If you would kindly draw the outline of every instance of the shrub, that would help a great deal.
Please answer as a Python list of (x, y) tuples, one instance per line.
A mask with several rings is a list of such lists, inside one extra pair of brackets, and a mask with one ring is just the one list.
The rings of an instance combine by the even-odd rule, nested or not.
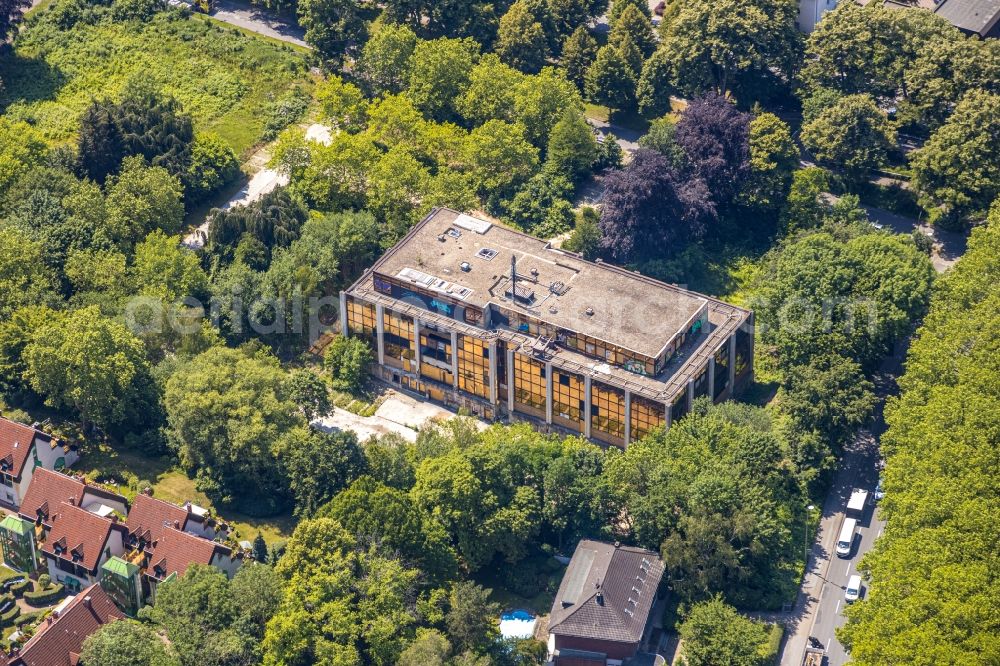
[(41, 574), (37, 580), (39, 590), (45, 590), (49, 588), (52, 583), (51, 576), (47, 574)]
[(61, 584), (57, 584), (46, 590), (38, 590), (24, 593), (23, 597), (25, 602), (29, 605), (35, 607), (40, 607), (47, 606), (62, 596), (64, 591), (64, 586)]
[(8, 627), (14, 624), (17, 618), (20, 614), (20, 609), (16, 604), (9, 610), (1, 615), (0, 616), (0, 627)]
[(26, 579), (22, 581), (11, 585), (9, 589), (15, 598), (21, 598), (25, 593), (31, 589), (32, 584), (31, 580)]

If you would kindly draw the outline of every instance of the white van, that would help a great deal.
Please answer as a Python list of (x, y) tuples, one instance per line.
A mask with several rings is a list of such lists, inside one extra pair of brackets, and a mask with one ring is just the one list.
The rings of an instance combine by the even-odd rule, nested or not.
[(850, 556), (852, 549), (855, 532), (857, 525), (857, 520), (854, 518), (845, 518), (841, 531), (836, 544), (836, 552), (839, 557), (845, 558)]
[(845, 592), (845, 601), (848, 603), (852, 603), (860, 598), (861, 588), (861, 579), (860, 575), (852, 575), (849, 579)]

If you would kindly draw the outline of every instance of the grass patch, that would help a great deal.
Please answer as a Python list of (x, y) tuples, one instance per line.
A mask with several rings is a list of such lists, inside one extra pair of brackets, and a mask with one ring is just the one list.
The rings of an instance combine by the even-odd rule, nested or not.
[(490, 599), (501, 606), (501, 610), (524, 609), (539, 615), (546, 615), (550, 611), (563, 575), (566, 568), (551, 557), (540, 553), (523, 560), (512, 566), (504, 562), (497, 565), (483, 569), (474, 576), (477, 583), (492, 590)]
[(275, 44), (253, 33), (245, 33), (198, 15), (186, 17), (179, 12), (162, 12), (147, 22), (114, 23), (105, 15), (93, 24), (80, 22), (63, 31), (53, 18), (60, 9), (57, 5), (52, 10), (35, 12), (22, 29), (13, 50), (0, 56), (0, 71), (4, 71), (5, 88), (0, 93), (0, 109), (12, 120), (25, 120), (34, 126), (53, 144), (71, 140), (77, 130), (78, 118), (93, 97), (117, 97), (133, 80), (148, 83), (177, 98), (194, 119), (197, 130), (216, 132), (240, 155), (259, 142), (278, 99), (297, 88), (307, 95), (313, 86), (304, 55), (287, 44)]
[(610, 109), (606, 106), (588, 102), (584, 106), (584, 115), (590, 119), (602, 122), (608, 122), (610, 117)]
[(153, 490), (154, 497), (177, 504), (190, 501), (209, 509), (217, 516), (231, 525), (238, 540), (252, 540), (259, 531), (268, 543), (285, 540), (291, 535), (296, 523), (290, 513), (264, 518), (253, 518), (234, 510), (217, 508), (204, 493), (197, 490), (194, 482), (168, 456), (150, 456), (142, 453), (120, 448), (116, 449), (105, 444), (95, 445), (91, 444), (84, 452), (76, 467), (90, 479), (107, 484), (115, 483), (119, 492), (131, 499), (148, 484)]

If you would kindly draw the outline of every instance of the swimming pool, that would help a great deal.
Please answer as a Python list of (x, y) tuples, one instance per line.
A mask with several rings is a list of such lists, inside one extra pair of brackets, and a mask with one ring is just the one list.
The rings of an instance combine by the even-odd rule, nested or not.
[(520, 639), (533, 637), (534, 633), (534, 629), (537, 619), (536, 615), (526, 610), (519, 609), (502, 612), (500, 619), (500, 633), (505, 638), (511, 638)]

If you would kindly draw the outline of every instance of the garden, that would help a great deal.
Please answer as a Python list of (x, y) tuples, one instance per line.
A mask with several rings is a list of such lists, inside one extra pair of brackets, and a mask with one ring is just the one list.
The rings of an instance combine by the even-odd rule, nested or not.
[(312, 84), (302, 49), (261, 39), (198, 15), (189, 16), (177, 10), (158, 14), (146, 21), (122, 20), (115, 2), (110, 8), (67, 1), (38, 12), (27, 21), (13, 49), (0, 55), (4, 84), (0, 89), (0, 110), (11, 123), (22, 120), (35, 127), (51, 144), (72, 139), (78, 128), (80, 115), (93, 98), (114, 97), (138, 80), (176, 98), (194, 120), (197, 131), (216, 133), (240, 155), (299, 117), (308, 103)]

